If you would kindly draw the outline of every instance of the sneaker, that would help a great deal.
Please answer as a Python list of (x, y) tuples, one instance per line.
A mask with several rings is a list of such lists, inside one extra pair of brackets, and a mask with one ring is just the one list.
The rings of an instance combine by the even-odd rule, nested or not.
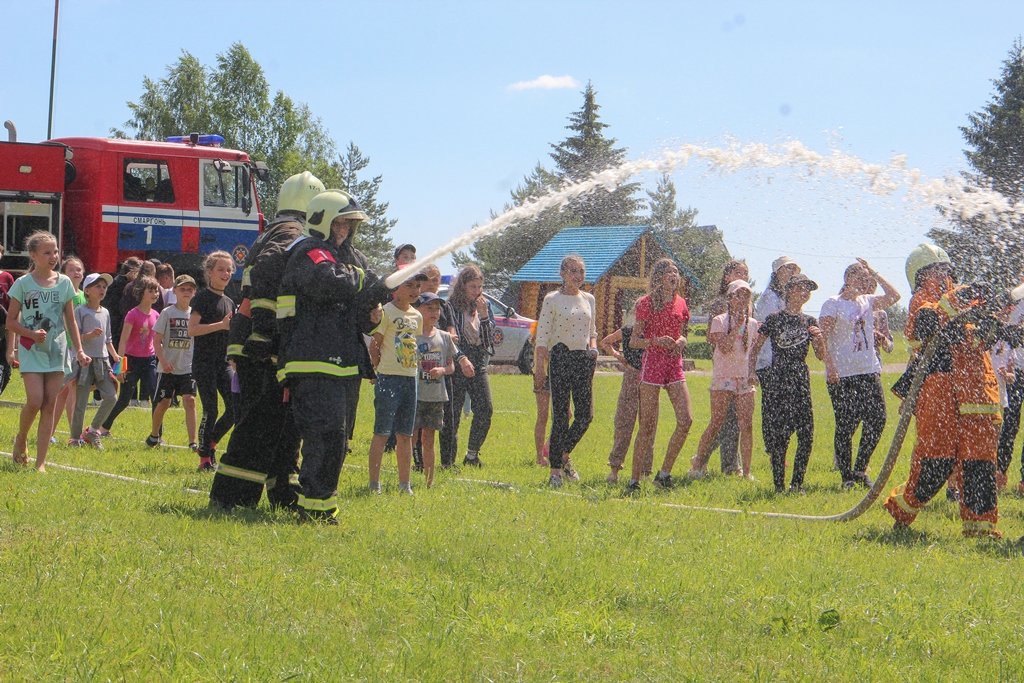
[(75, 439), (73, 438), (68, 440), (67, 446), (75, 448), (85, 446), (81, 439)]
[(399, 495), (404, 495), (413, 496), (414, 494), (411, 484), (401, 484), (400, 482), (399, 489)]
[(756, 482), (757, 480), (752, 473), (744, 475), (743, 474), (743, 478), (750, 482)]
[(639, 493), (641, 490), (641, 485), (640, 481), (630, 481), (624, 491), (625, 495), (633, 495)]
[(842, 484), (842, 488), (845, 492), (853, 489), (857, 482), (852, 479), (848, 480), (843, 480)]
[(573, 467), (571, 461), (567, 458), (565, 458), (561, 469), (562, 477), (575, 482), (580, 482), (580, 477)]
[(156, 447), (160, 445), (162, 441), (159, 436), (153, 436), (151, 435), (146, 438), (145, 443), (148, 447), (152, 448)]
[(551, 488), (561, 488), (563, 484), (562, 477), (556, 474), (554, 474), (549, 477), (548, 486)]
[(700, 469), (692, 468), (686, 473), (686, 477), (690, 479), (697, 480), (705, 479), (707, 476), (707, 471)]
[(858, 484), (862, 486), (867, 489), (872, 488), (874, 482), (870, 479), (866, 473), (860, 472), (855, 472), (853, 475), (855, 484)]
[(787, 491), (784, 486), (776, 486), (774, 489), (775, 494), (778, 495), (782, 495), (786, 494)]
[(466, 466), (477, 467), (479, 468), (483, 466), (481, 461), (478, 456), (471, 457), (467, 454), (468, 455), (464, 458), (463, 465)]
[(50, 443), (53, 444), (57, 444), (58, 442), (55, 436), (52, 436), (50, 439)]
[(103, 446), (98, 432), (90, 430), (92, 429), (88, 427), (81, 437), (83, 441), (98, 450), (103, 450)]
[(652, 483), (657, 488), (668, 490), (674, 488), (674, 482), (672, 479), (671, 475), (663, 475), (659, 472), (655, 477)]
[(198, 469), (199, 472), (210, 471), (215, 471), (216, 467), (211, 458), (207, 457), (200, 458), (200, 463)]
[(382, 488), (380, 483), (376, 482), (369, 485), (369, 490), (371, 493), (379, 495), (382, 494)]
[(618, 483), (618, 472), (614, 470), (607, 475), (606, 479), (606, 483), (613, 484)]
[(794, 484), (788, 489), (788, 495), (806, 495), (806, 490), (801, 486)]
[(142, 407), (142, 405), (140, 401), (136, 399), (131, 399), (129, 406), (135, 408)]
[(101, 427), (97, 431), (100, 437), (105, 438), (113, 438), (111, 434), (110, 430)]

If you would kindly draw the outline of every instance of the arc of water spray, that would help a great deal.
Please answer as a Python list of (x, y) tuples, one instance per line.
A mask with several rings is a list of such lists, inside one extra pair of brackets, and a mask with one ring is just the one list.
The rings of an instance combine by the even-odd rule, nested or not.
[(803, 169), (810, 174), (821, 172), (859, 181), (870, 191), (879, 195), (889, 195), (904, 187), (909, 200), (923, 206), (935, 207), (964, 220), (976, 218), (1009, 225), (1011, 221), (1024, 219), (1024, 203), (1013, 202), (995, 190), (977, 186), (960, 177), (924, 178), (920, 170), (907, 168), (905, 155), (895, 155), (887, 165), (868, 163), (853, 155), (838, 151), (825, 155), (810, 149), (797, 140), (773, 146), (761, 143), (707, 147), (688, 143), (654, 158), (629, 161), (530, 200), (459, 236), (407, 267), (388, 276), (384, 284), (394, 289), (423, 267), (486, 236), (499, 233), (518, 223), (533, 219), (548, 210), (563, 208), (574, 199), (601, 189), (611, 192), (635, 174), (646, 172), (670, 174), (693, 159), (706, 162), (712, 169), (725, 173), (761, 168), (767, 169), (780, 168)]

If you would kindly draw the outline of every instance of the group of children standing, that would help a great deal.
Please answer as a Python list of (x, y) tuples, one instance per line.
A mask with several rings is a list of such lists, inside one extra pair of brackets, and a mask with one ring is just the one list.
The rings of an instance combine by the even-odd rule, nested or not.
[[(813, 411), (806, 355), (811, 347), (826, 367), (826, 378), (836, 417), (835, 460), (844, 488), (872, 485), (865, 471), (885, 425), (885, 401), (880, 378), (881, 368), (876, 348), (880, 332), (875, 325), (876, 314), (899, 300), (899, 293), (861, 258), (846, 270), (842, 291), (823, 305), (820, 321), (801, 310), (818, 287), (791, 258), (783, 256), (774, 262), (771, 281), (754, 314), (746, 263), (732, 260), (724, 269), (719, 297), (712, 305), (707, 337), (714, 349), (710, 393), (711, 416), (686, 475), (693, 479), (705, 478), (711, 452), (721, 447), (723, 472), (752, 479), (751, 466), (756, 387), (762, 388), (762, 434), (770, 458), (775, 492), (784, 494), (786, 455), (792, 435), (797, 435), (797, 448), (788, 492), (801, 494), (813, 438)], [(679, 273), (667, 263), (651, 274), (650, 293), (635, 305), (636, 326), (622, 328), (600, 342), (621, 361), (624, 371), (615, 421), (615, 436), (609, 460), (609, 482), (617, 482), (638, 413), (641, 421), (634, 448), (633, 472), (626, 492), (638, 491), (643, 477), (651, 473), (659, 389), (664, 386), (673, 402), (677, 419), (662, 468), (652, 481), (656, 487), (672, 487), (671, 468), (687, 437), (692, 418), (682, 363), (689, 316), (683, 299), (676, 294)], [(857, 460), (852, 462), (852, 436), (863, 425)], [(739, 461), (734, 458), (738, 441)]]
[[(109, 274), (85, 274), (81, 262), (70, 258), (60, 274), (57, 243), (51, 234), (39, 232), (27, 240), (33, 269), (10, 285), (7, 328), (16, 335), (18, 349), (6, 349), (7, 365), (20, 364), (27, 395), (13, 449), (15, 461), (27, 464), (27, 433), (39, 413), (36, 467), (43, 471), (61, 389), (68, 396), (72, 444), (98, 447), (133, 395), (127, 390), (117, 395), (117, 384), (152, 386), (152, 421), (147, 446), (160, 446), (163, 420), (173, 399), (182, 398), (190, 447), (200, 456), (200, 469), (215, 469), (215, 445), (233, 425), (231, 374), (226, 358), (227, 334), (234, 308), (224, 291), (234, 272), (233, 259), (225, 252), (213, 252), (203, 264), (208, 286), (199, 292), (194, 278), (181, 274), (166, 293), (154, 278), (140, 274), (130, 285), (138, 304), (126, 313), (115, 345), (113, 319), (102, 304), (113, 282)], [(865, 470), (885, 423), (885, 404), (880, 382), (873, 315), (898, 300), (900, 294), (862, 260), (847, 269), (843, 290), (824, 305), (820, 321), (801, 310), (817, 287), (788, 256), (774, 261), (771, 281), (754, 314), (746, 264), (737, 260), (726, 266), (707, 336), (714, 349), (709, 418), (687, 475), (702, 479), (713, 449), (723, 449), (723, 470), (750, 478), (756, 387), (762, 387), (763, 435), (777, 493), (785, 491), (786, 450), (794, 433), (798, 442), (789, 492), (801, 492), (813, 435), (813, 413), (806, 356), (811, 347), (824, 363), (836, 417), (836, 460), (845, 486), (871, 485)], [(380, 468), (388, 437), (396, 436), (399, 490), (410, 495), (414, 440), (420, 445), (426, 486), (433, 484), (436, 459), (434, 441), (445, 425), (445, 410), (452, 397), (446, 379), (460, 363), (467, 378), (474, 372), (441, 319), (453, 317), (435, 291), (420, 291), (433, 278), (419, 271), (395, 290), (372, 337), (370, 356), (376, 370), (374, 431), (369, 454), (369, 488), (380, 493)], [(660, 390), (667, 390), (677, 421), (654, 485), (673, 487), (671, 472), (693, 422), (683, 365), (689, 314), (676, 265), (666, 258), (652, 269), (649, 293), (635, 305), (636, 323), (600, 341), (624, 366), (608, 480), (617, 482), (637, 419), (639, 423), (628, 490), (635, 492), (652, 469)], [(564, 288), (546, 299), (538, 339), (538, 393), (556, 384), (569, 392), (557, 402), (550, 463), (553, 484), (560, 485), (562, 474), (576, 479), (568, 455), (591, 421), (590, 389), (596, 352), (592, 302), (580, 293), (586, 266), (577, 258), (563, 263)], [(87, 427), (84, 416), (93, 390), (100, 394), (100, 405)], [(852, 433), (864, 424), (857, 461), (852, 461)], [(729, 444), (738, 444), (739, 460), (727, 459)], [(576, 420), (570, 425), (569, 395), (576, 403)], [(195, 394), (202, 400), (202, 420), (197, 424)], [(555, 294), (569, 301), (561, 309)], [(158, 312), (157, 302), (171, 302)]]
[[(215, 398), (204, 401), (204, 424), (211, 424), (205, 435), (197, 427), (195, 397), (198, 386), (193, 374), (198, 367), (202, 372), (198, 391), (220, 392), (229, 407), (230, 380), (225, 357), (226, 343), (214, 337), (234, 308), (222, 291), (233, 273), (233, 259), (225, 252), (210, 253), (204, 265), (209, 286), (196, 296), (197, 284), (190, 275), (181, 275), (171, 281), (172, 288), (162, 291), (156, 279), (145, 274), (126, 279), (137, 305), (125, 312), (118, 337), (114, 337), (115, 320), (103, 303), (114, 280), (108, 274), (93, 273), (85, 276), (81, 261), (71, 256), (56, 272), (60, 262), (57, 241), (49, 232), (32, 233), (25, 243), (31, 259), (31, 270), (10, 285), (5, 325), (16, 341), (6, 347), (5, 366), (18, 367), (26, 387), (26, 397), (12, 451), (15, 463), (27, 464), (28, 432), (39, 415), (35, 467), (44, 472), (48, 448), (54, 436), (57, 420), (67, 404), (70, 430), (69, 445), (103, 448), (102, 440), (134, 396), (135, 383), (141, 383), (144, 394), (152, 400), (152, 429), (146, 445), (159, 446), (163, 418), (173, 399), (182, 398), (190, 445), (201, 457), (200, 469), (213, 469), (215, 440), (230, 429), (230, 407), (219, 423)], [(99, 393), (100, 403), (89, 425), (85, 427), (85, 416), (92, 392)], [(199, 300), (210, 300), (202, 309), (193, 306)], [(223, 318), (209, 322), (210, 311)], [(158, 302), (165, 303), (162, 311), (155, 310)]]

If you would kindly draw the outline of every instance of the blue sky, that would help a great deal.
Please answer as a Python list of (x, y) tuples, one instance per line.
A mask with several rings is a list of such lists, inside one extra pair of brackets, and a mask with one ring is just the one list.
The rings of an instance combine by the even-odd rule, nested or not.
[[(1012, 41), (1024, 31), (1024, 3), (1016, 2), (361, 2), (123, 2), (119, 0), (63, 0), (53, 136), (103, 135), (129, 118), (125, 102), (139, 97), (143, 76), (159, 78), (184, 49), (209, 64), (234, 41), (242, 41), (264, 68), (271, 87), (309, 104), (342, 147), (351, 139), (372, 159), (370, 172), (384, 174), (382, 196), (399, 222), (393, 239), (416, 243), (422, 254), (482, 221), (507, 201), (509, 191), (539, 160), (549, 165), (549, 143), (563, 139), (567, 115), (580, 107), (582, 85), (592, 80), (608, 131), (637, 158), (679, 143), (770, 142), (796, 138), (820, 152), (836, 148), (882, 164), (897, 152), (929, 176), (956, 173), (963, 168), (963, 142), (958, 127), (987, 101)], [(843, 268), (856, 254), (868, 258), (906, 292), (901, 260), (936, 221), (931, 211), (911, 211), (897, 198), (882, 201), (843, 181), (754, 172), (726, 178), (697, 166), (675, 177), (681, 203), (699, 208), (699, 223), (719, 225), (733, 254), (747, 258), (762, 288), (773, 257), (790, 252), (823, 287), (809, 309), (837, 290)], [(50, 1), (0, 2), (6, 33), (0, 49), (0, 119), (14, 119), (25, 142), (45, 138), (53, 5)], [(509, 86), (544, 76), (568, 77), (569, 87), (515, 89)]]

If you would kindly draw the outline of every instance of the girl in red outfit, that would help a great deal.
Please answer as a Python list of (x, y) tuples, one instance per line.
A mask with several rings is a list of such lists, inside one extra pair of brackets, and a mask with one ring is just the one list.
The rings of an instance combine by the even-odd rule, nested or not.
[(663, 465), (653, 482), (660, 488), (670, 488), (673, 484), (670, 474), (675, 461), (685, 442), (692, 422), (690, 399), (683, 371), (683, 355), (685, 350), (689, 316), (686, 301), (677, 294), (681, 279), (677, 266), (673, 260), (665, 258), (656, 262), (651, 272), (648, 295), (640, 299), (635, 308), (636, 322), (629, 346), (644, 350), (640, 380), (640, 424), (635, 443), (631, 479), (626, 492), (639, 491), (639, 480), (644, 474), (644, 463), (652, 462), (659, 410), (660, 389), (664, 388), (668, 394), (676, 414), (676, 427), (669, 441)]

